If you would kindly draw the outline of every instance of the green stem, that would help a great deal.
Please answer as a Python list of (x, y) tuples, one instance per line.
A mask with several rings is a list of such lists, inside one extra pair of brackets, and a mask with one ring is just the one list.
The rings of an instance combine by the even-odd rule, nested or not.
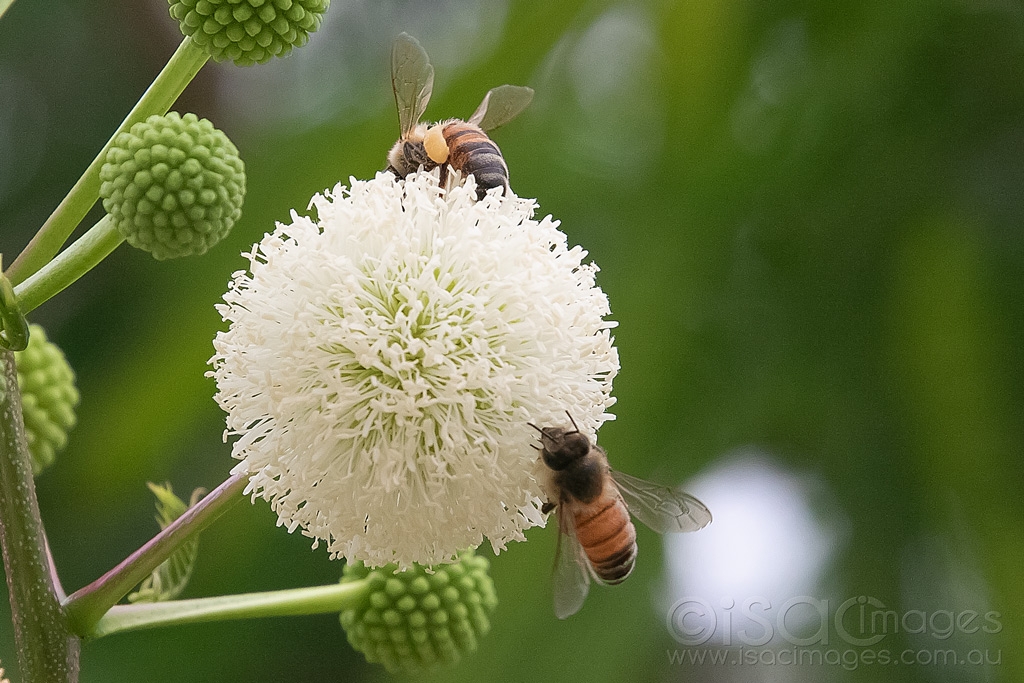
[(247, 484), (247, 476), (243, 474), (234, 474), (117, 566), (92, 583), (69, 596), (64, 603), (72, 631), (80, 635), (89, 634), (103, 615), (138, 584), (148, 576), (184, 542), (210, 525), (233, 504), (242, 499), (241, 493)]
[(155, 603), (115, 606), (98, 622), (88, 636), (94, 638), (124, 631), (183, 624), (277, 616), (296, 616), (327, 613), (337, 613), (361, 600), (370, 585), (365, 581), (277, 591)]
[[(18, 304), (14, 290), (9, 280), (0, 271), (0, 347), (15, 351), (22, 351), (27, 347), (29, 338), (29, 328), (28, 323)], [(0, 254), (0, 269), (2, 269), (2, 254)]]
[(60, 592), (51, 561), (39, 512), (29, 453), (25, 437), (14, 353), (0, 349), (3, 371), (0, 375), (0, 534), (19, 663), (23, 680), (29, 683), (72, 683), (78, 680), (80, 641), (69, 629), (67, 618), (60, 604)]
[(111, 216), (108, 214), (54, 259), (45, 264), (42, 268), (14, 289), (21, 312), (26, 314), (54, 296), (74, 282), (94, 267), (125, 240), (118, 231)]
[(7, 274), (12, 283), (16, 285), (26, 280), (54, 257), (97, 200), (100, 187), (100, 171), (108, 151), (120, 133), (129, 130), (131, 126), (155, 114), (164, 115), (208, 59), (208, 54), (186, 37), (166, 65), (70, 191), (10, 267)]

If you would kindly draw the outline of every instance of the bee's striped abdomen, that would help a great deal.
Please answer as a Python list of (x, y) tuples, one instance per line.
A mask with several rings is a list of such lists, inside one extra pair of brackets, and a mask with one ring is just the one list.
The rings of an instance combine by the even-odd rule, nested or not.
[(477, 199), (482, 199), (488, 190), (495, 187), (502, 187), (508, 190), (508, 168), (497, 145), (476, 125), (461, 121), (456, 121), (446, 126), (442, 132), (449, 149), (448, 162), (452, 167), (461, 171), (464, 175), (473, 174), (477, 183)]
[(636, 532), (627, 508), (616, 490), (612, 495), (603, 495), (590, 504), (578, 506), (575, 511), (576, 535), (597, 577), (607, 584), (619, 584), (630, 574), (634, 566), (637, 552)]

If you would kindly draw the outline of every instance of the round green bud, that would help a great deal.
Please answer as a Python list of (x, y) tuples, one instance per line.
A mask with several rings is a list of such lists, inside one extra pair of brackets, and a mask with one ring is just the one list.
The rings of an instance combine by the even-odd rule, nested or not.
[(427, 569), (418, 565), (400, 573), (394, 564), (370, 571), (360, 563), (345, 565), (342, 583), (365, 581), (370, 585), (367, 596), (360, 604), (341, 613), (340, 620), (351, 646), (364, 654), (368, 661), (381, 664), (391, 673), (421, 671), (440, 664), (451, 664), (475, 650), (479, 639), (490, 630), (490, 617), (498, 602), (489, 572), (489, 561), (469, 550), (461, 554), (456, 562)]
[(228, 234), (240, 215), (245, 193), (245, 170), (237, 150), (227, 137), (207, 120), (190, 113), (182, 116), (172, 111), (164, 116), (154, 115), (117, 136), (100, 171), (100, 194), (105, 209), (115, 222), (118, 230), (132, 246), (151, 252), (159, 260), (202, 254)]
[(217, 61), (231, 60), (240, 67), (269, 61), (273, 56), (285, 56), (294, 47), (301, 47), (308, 42), (309, 35), (319, 28), (331, 0), (169, 0), (170, 16), (178, 21), (183, 34), (205, 50)]
[(32, 461), (33, 472), (38, 475), (54, 461), (56, 453), (66, 445), (69, 432), (77, 422), (75, 410), (80, 398), (75, 382), (75, 375), (60, 348), (48, 340), (42, 327), (31, 324), (28, 346), (23, 350), (15, 353), (19, 387), (21, 393), (23, 414), (27, 441)]

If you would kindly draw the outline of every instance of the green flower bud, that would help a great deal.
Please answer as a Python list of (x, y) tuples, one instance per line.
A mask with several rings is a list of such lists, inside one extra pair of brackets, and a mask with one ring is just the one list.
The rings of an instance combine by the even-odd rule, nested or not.
[(241, 67), (266, 62), (275, 56), (285, 56), (293, 48), (305, 45), (310, 34), (319, 28), (331, 0), (169, 0), (171, 17), (178, 21), (183, 34), (205, 50), (217, 61), (231, 60)]
[(129, 244), (152, 253), (159, 260), (203, 253), (227, 235), (240, 216), (245, 193), (244, 165), (231, 141), (207, 120), (190, 113), (183, 116), (172, 112), (162, 116), (154, 115), (117, 136), (100, 172), (103, 205)]
[(420, 671), (439, 664), (452, 664), (476, 649), (478, 640), (490, 630), (489, 618), (498, 603), (489, 571), (489, 561), (470, 550), (461, 554), (456, 563), (432, 567), (432, 573), (418, 565), (399, 573), (395, 564), (371, 571), (360, 563), (345, 565), (342, 583), (365, 580), (371, 585), (365, 599), (356, 607), (342, 611), (340, 619), (352, 647), (362, 652), (369, 662), (380, 663), (391, 673)]
[(48, 340), (42, 327), (32, 323), (28, 345), (23, 351), (15, 352), (19, 387), (22, 397), (22, 406), (27, 441), (32, 461), (33, 472), (37, 475), (54, 461), (56, 453), (66, 445), (69, 432), (76, 422), (75, 408), (79, 401), (80, 396), (75, 384), (75, 375), (59, 347)]

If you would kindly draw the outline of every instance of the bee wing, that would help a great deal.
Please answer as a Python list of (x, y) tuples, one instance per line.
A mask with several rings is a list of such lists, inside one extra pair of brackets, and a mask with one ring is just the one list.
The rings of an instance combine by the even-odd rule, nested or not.
[(530, 103), (534, 95), (533, 89), (524, 86), (504, 85), (490, 90), (469, 120), (469, 123), (477, 125), (485, 131), (493, 130), (510, 121), (522, 112)]
[(417, 125), (425, 110), (432, 92), (434, 72), (426, 52), (417, 40), (406, 33), (401, 33), (395, 41), (392, 51), (392, 84), (399, 115), (401, 135), (403, 139)]
[(590, 566), (575, 532), (575, 524), (572, 514), (564, 510), (565, 503), (559, 505), (557, 510), (559, 533), (556, 549), (553, 576), (553, 590), (554, 610), (557, 618), (564, 619), (578, 612), (582, 606), (589, 591), (590, 583)]
[(712, 515), (706, 506), (696, 498), (677, 487), (673, 488), (653, 483), (612, 469), (611, 474), (631, 513), (651, 529), (659, 533), (697, 531), (712, 522)]

